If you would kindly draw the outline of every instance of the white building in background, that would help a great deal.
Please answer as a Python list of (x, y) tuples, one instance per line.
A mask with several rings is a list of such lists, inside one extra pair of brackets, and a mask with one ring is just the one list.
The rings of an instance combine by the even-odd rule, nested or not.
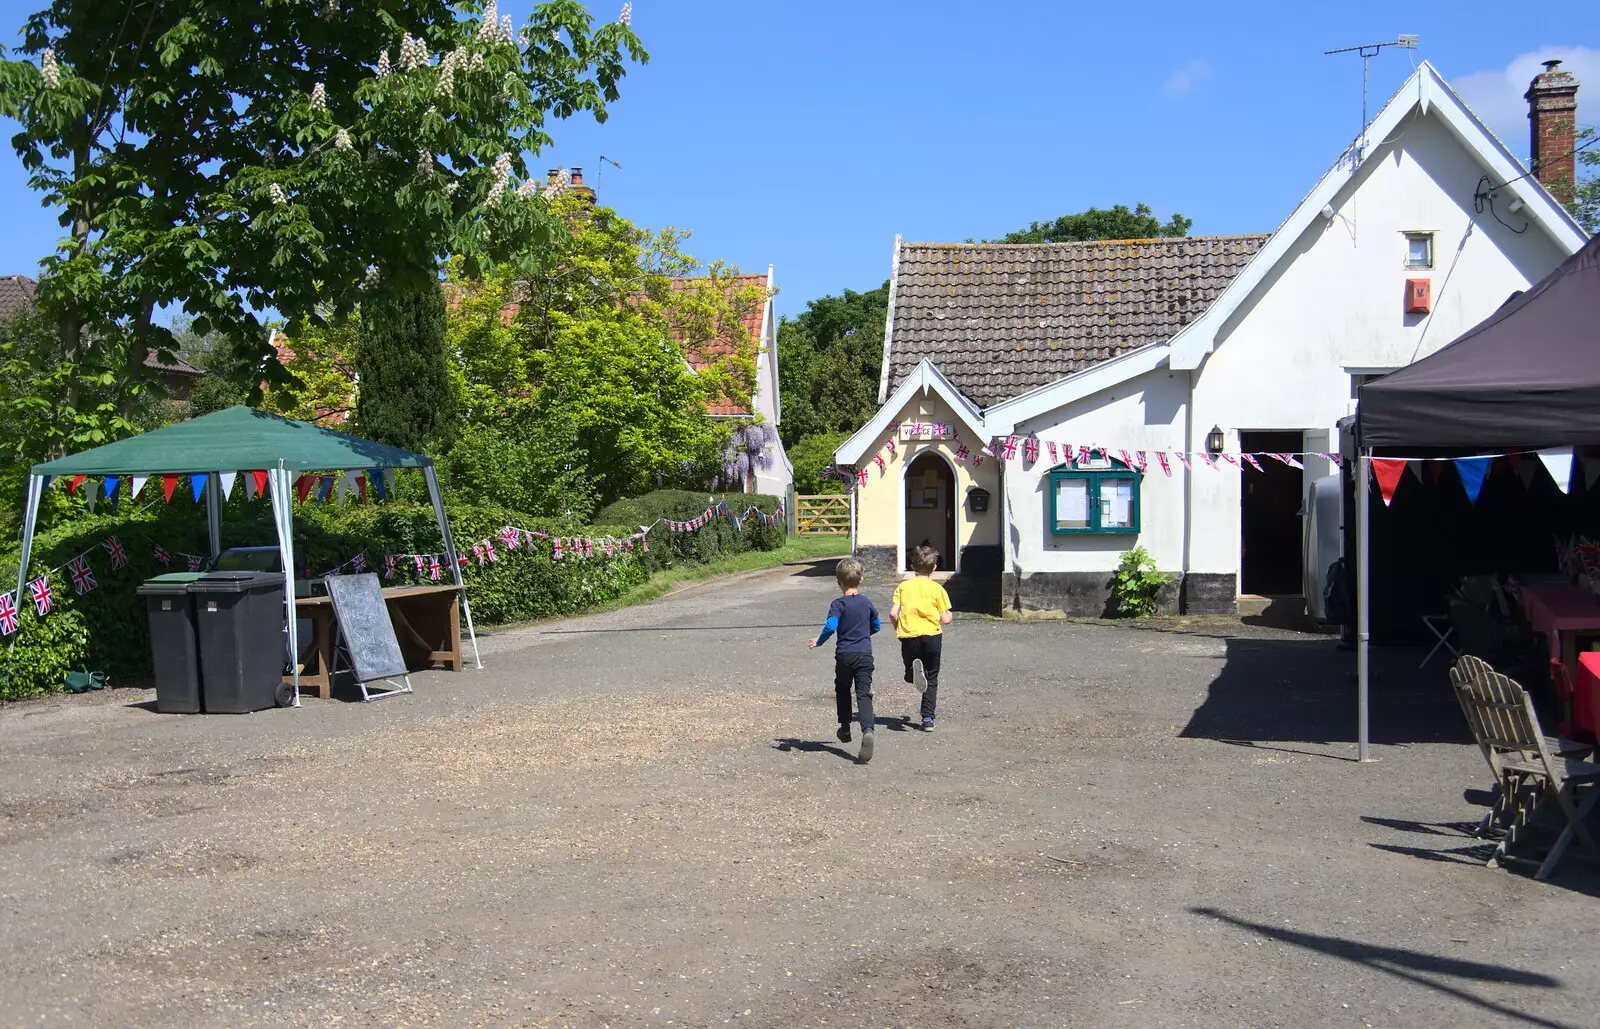
[[(1305, 458), (1305, 469), (1267, 460), (1260, 471), (1173, 462), (1165, 475), (1153, 454), (1222, 452), (1315, 453), (1338, 450), (1335, 423), (1353, 410), (1355, 388), (1366, 378), (1409, 364), (1452, 340), (1579, 249), (1586, 237), (1557, 200), (1470, 111), (1432, 66), (1424, 62), (1272, 235), (1034, 245), (896, 243), (879, 415), (837, 451), (837, 461), (868, 472), (855, 494), (857, 552), (878, 565), (904, 569), (906, 551), (931, 533), (954, 571), (991, 581), (1007, 609), (1099, 615), (1106, 607), (1110, 575), (1125, 550), (1142, 545), (1176, 582), (1166, 604), (1192, 612), (1235, 611), (1241, 598), (1301, 593), (1301, 510), (1307, 482), (1332, 470), (1322, 458)], [(1535, 154), (1571, 150), (1575, 80), (1551, 67), (1529, 89)], [(1065, 444), (1151, 454), (1144, 469), (1080, 464), (1061, 455)], [(1016, 460), (972, 459), (983, 442), (1015, 436), (1022, 440)], [(905, 429), (941, 416), (954, 427), (955, 438), (909, 438)], [(1022, 457), (1029, 437), (1040, 442), (1037, 460)], [(1567, 147), (1549, 142), (1564, 129)]]

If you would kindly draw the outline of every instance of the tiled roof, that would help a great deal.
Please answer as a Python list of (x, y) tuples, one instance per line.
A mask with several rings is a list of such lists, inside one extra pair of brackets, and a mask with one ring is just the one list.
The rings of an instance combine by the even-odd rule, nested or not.
[(13, 314), (32, 305), (34, 299), (36, 285), (34, 280), (24, 275), (0, 275), (0, 321), (8, 318)]
[[(715, 340), (685, 351), (685, 358), (697, 371), (711, 363), (714, 358), (731, 353), (735, 346), (726, 340)], [(766, 304), (755, 304), (744, 312), (744, 325), (751, 338), (760, 344), (762, 330), (762, 319)], [(766, 290), (768, 279), (765, 273), (735, 276), (729, 283), (726, 291), (730, 297), (738, 289), (753, 286)], [(720, 399), (707, 403), (707, 412), (712, 415), (741, 416), (751, 413), (747, 407)], [(674, 292), (690, 288), (696, 282), (705, 280), (689, 277), (673, 277), (671, 287)], [(681, 346), (687, 342), (675, 324), (671, 333), (673, 340)]]
[(146, 367), (166, 373), (184, 376), (198, 377), (204, 374), (200, 369), (196, 368), (174, 353), (172, 362), (165, 362), (160, 360), (155, 350), (151, 350), (146, 353), (143, 363)]
[(1052, 244), (980, 244), (902, 243), (897, 256), (891, 335), (887, 348), (889, 393), (926, 357), (974, 403), (986, 408), (1138, 348), (1167, 340), (1195, 318), (1225, 289), (1268, 239), (1265, 234)]

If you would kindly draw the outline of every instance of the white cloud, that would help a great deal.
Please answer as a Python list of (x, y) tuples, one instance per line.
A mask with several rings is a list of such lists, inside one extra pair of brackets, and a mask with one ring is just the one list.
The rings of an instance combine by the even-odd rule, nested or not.
[(1170, 98), (1177, 98), (1186, 95), (1198, 87), (1210, 77), (1211, 69), (1206, 61), (1197, 59), (1191, 61), (1172, 72), (1163, 87), (1163, 92)]
[(1578, 119), (1580, 124), (1592, 124), (1600, 120), (1594, 113), (1600, 111), (1600, 50), (1579, 46), (1549, 46), (1514, 57), (1504, 69), (1478, 72), (1454, 79), (1452, 85), (1472, 109), (1513, 152), (1525, 158), (1529, 141), (1526, 92), (1532, 79), (1543, 70), (1542, 61), (1562, 59), (1562, 69), (1573, 73), (1580, 82)]

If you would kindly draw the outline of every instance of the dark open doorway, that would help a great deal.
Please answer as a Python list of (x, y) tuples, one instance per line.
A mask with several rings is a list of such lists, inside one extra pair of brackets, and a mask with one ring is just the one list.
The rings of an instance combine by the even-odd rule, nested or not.
[(940, 552), (938, 571), (951, 571), (955, 562), (955, 517), (954, 476), (947, 462), (934, 453), (925, 452), (912, 460), (905, 474), (905, 499), (904, 522), (905, 568), (910, 571), (912, 551), (919, 545), (931, 545)]
[[(1303, 559), (1302, 511), (1304, 491), (1304, 471), (1274, 459), (1262, 458), (1260, 473), (1249, 467), (1241, 468), (1241, 594), (1261, 596), (1294, 596), (1302, 593)], [(1303, 432), (1240, 432), (1241, 449), (1247, 453), (1295, 453), (1303, 450)]]

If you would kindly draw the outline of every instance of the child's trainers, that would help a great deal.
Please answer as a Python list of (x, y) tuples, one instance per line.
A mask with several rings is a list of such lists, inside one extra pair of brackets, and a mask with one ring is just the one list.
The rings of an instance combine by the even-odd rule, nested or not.
[(840, 725), (837, 731), (837, 737), (839, 741), (849, 743), (852, 739), (852, 735), (850, 723), (845, 723)]
[(928, 684), (922, 659), (916, 659), (912, 661), (911, 671), (912, 683), (919, 692), (925, 692)]
[(862, 734), (857, 763), (863, 765), (869, 763), (873, 755), (875, 740), (875, 734), (869, 731)]
[(926, 717), (922, 719), (921, 726), (922, 731), (927, 732), (934, 732), (935, 720), (931, 717)]

